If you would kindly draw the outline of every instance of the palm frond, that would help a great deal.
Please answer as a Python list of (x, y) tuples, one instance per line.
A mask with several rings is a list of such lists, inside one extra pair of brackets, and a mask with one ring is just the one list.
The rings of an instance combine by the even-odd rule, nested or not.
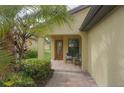
[[(26, 20), (25, 18), (22, 20), (25, 20), (24, 23), (22, 21), (22, 24), (27, 24), (29, 24), (25, 26), (30, 28), (27, 29), (26, 31), (34, 34), (41, 35), (45, 35), (49, 33), (49, 31), (50, 31), (56, 26), (58, 26), (66, 24), (69, 26), (70, 26), (70, 21), (71, 23), (72, 19), (70, 15), (67, 10), (66, 6), (57, 5), (55, 6), (51, 5), (45, 6), (47, 5), (43, 6), (44, 5), (40, 6), (30, 6), (34, 8), (31, 8), (35, 10), (33, 11), (36, 11), (28, 16), (26, 16)], [(25, 27), (23, 29), (23, 25), (21, 25), (20, 25), (23, 30), (25, 30)], [(32, 27), (31, 29), (30, 27), (31, 25)]]
[(1, 46), (0, 48), (0, 79), (1, 79), (5, 78), (9, 71), (10, 73), (11, 70), (10, 65), (13, 64), (11, 63), (14, 59), (11, 53), (5, 49), (4, 50)]

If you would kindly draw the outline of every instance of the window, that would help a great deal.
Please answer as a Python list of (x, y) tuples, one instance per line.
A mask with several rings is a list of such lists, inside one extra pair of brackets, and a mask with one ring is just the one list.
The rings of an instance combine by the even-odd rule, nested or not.
[(77, 39), (69, 39), (68, 44), (68, 51), (70, 55), (74, 57), (79, 56), (79, 40)]

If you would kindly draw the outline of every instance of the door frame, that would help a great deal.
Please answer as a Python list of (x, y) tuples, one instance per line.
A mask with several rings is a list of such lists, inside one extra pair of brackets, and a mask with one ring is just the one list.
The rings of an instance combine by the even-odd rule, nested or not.
[[(64, 53), (63, 48), (63, 40), (61, 39), (57, 39), (59, 40), (55, 40), (54, 47), (54, 54), (55, 52), (54, 59), (57, 60), (63, 60), (63, 51)], [(62, 43), (62, 51), (61, 58), (57, 58), (57, 41), (61, 41)]]

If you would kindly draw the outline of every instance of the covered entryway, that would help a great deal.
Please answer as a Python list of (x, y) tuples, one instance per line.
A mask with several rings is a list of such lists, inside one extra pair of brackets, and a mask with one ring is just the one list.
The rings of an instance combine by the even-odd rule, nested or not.
[[(50, 36), (51, 40), (51, 59), (54, 60), (64, 60), (62, 61), (66, 62), (66, 58), (68, 55), (72, 57), (73, 58), (80, 58), (81, 60), (81, 53), (82, 55), (81, 49), (82, 51), (81, 46), (81, 37), (78, 35), (52, 35)], [(73, 60), (74, 59), (70, 60), (73, 61)]]

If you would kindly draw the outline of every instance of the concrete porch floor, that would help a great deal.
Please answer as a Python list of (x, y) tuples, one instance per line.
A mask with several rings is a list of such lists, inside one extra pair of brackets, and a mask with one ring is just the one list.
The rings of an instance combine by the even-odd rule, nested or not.
[(47, 84), (46, 87), (93, 87), (97, 86), (95, 82), (88, 73), (82, 72), (80, 67), (70, 63), (65, 63), (62, 61), (56, 61), (58, 60), (54, 61), (51, 62), (52, 68), (53, 69), (55, 70), (53, 76)]

